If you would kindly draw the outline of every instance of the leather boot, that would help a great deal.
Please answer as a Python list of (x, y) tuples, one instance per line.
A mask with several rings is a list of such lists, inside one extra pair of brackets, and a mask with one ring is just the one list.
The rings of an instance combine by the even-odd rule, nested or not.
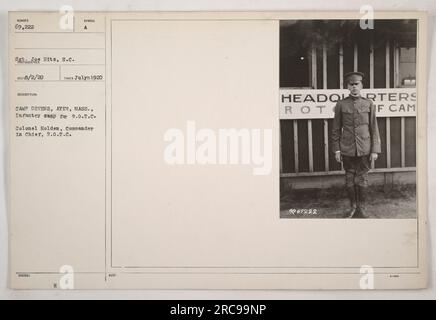
[(343, 218), (352, 218), (356, 212), (357, 207), (356, 198), (356, 194), (354, 186), (350, 186), (352, 187), (347, 187), (347, 192), (350, 203), (350, 208), (343, 216)]
[(356, 183), (354, 186), (354, 187), (356, 198), (356, 203), (357, 207), (355, 215), (358, 214), (359, 208), (360, 207), (359, 204), (360, 201), (359, 196), (359, 187)]
[(366, 201), (367, 191), (367, 187), (359, 186), (357, 187), (358, 191), (358, 197), (359, 201), (357, 203), (357, 211), (355, 217), (356, 218), (368, 218), (368, 216), (366, 213)]

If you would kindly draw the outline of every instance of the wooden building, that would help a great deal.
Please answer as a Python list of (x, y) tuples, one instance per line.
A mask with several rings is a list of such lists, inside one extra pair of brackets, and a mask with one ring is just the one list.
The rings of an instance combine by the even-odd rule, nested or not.
[[(371, 89), (416, 88), (416, 50), (417, 24), (415, 20), (374, 20), (374, 29), (362, 29), (357, 20), (303, 20), (299, 21), (282, 21), (280, 28), (280, 83), (282, 103), (286, 97), (282, 94), (284, 90), (327, 90), (332, 89), (343, 93), (344, 83), (344, 74), (351, 71), (360, 71), (365, 73), (364, 88)], [(330, 138), (332, 117), (312, 118), (308, 114), (308, 118), (280, 118), (280, 169), (282, 188), (308, 188), (327, 187), (333, 184), (343, 184), (343, 172), (340, 164), (336, 162), (330, 148)], [(377, 117), (381, 139), (382, 151), (374, 165), (370, 175), (370, 182), (384, 184), (389, 187), (396, 183), (414, 183), (416, 178), (416, 126), (415, 115), (398, 116), (389, 113)]]

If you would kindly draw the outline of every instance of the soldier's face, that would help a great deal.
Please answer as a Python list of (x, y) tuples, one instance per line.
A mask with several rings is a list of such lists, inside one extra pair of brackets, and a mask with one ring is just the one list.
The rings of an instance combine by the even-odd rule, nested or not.
[(349, 81), (348, 84), (348, 89), (352, 95), (356, 95), (360, 94), (360, 92), (363, 86), (362, 83), (362, 81)]

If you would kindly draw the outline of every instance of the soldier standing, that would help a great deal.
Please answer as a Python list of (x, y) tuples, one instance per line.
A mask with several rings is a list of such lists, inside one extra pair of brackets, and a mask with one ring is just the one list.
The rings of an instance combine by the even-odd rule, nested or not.
[(345, 79), (350, 95), (343, 99), (338, 101), (336, 105), (331, 137), (332, 141), (332, 150), (335, 154), (336, 161), (343, 162), (345, 173), (347, 193), (350, 201), (350, 210), (344, 214), (344, 218), (367, 218), (365, 211), (365, 206), (368, 183), (368, 173), (371, 162), (376, 160), (381, 150), (379, 132), (376, 117), (376, 110), (373, 102), (369, 99), (361, 97), (360, 92), (363, 86), (362, 82), (364, 74), (360, 72), (350, 72), (345, 75)]

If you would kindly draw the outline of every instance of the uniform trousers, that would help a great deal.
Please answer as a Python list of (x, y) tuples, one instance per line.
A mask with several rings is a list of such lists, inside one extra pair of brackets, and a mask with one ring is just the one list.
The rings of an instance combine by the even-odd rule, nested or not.
[(370, 164), (369, 155), (361, 156), (347, 156), (343, 155), (342, 158), (345, 172), (346, 186), (348, 187), (352, 187), (356, 185), (363, 187), (368, 187), (368, 173), (370, 169)]

